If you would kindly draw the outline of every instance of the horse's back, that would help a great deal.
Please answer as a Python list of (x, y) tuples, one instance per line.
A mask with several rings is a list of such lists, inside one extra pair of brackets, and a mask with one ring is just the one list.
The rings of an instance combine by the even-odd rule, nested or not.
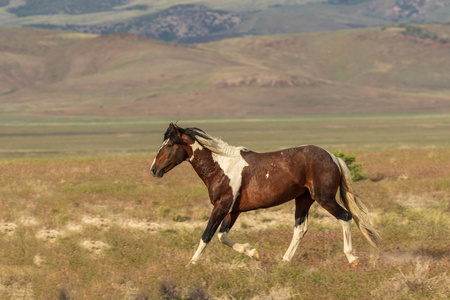
[(337, 164), (333, 160), (333, 155), (326, 150), (317, 146), (311, 145), (304, 145), (296, 147), (276, 151), (263, 153), (251, 152), (253, 151), (242, 152), (242, 155), (249, 165), (250, 169), (257, 170), (264, 168), (268, 168), (268, 166), (275, 167), (277, 166), (289, 172), (294, 172), (298, 171), (304, 174), (304, 169), (310, 166), (317, 168), (331, 168), (334, 164), (337, 168)]

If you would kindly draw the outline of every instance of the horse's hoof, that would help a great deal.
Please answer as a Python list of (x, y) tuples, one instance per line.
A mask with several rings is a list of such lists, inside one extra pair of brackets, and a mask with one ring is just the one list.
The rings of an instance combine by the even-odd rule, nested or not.
[(256, 260), (260, 260), (260, 256), (259, 252), (255, 249), (254, 254), (253, 252), (253, 256)]
[(359, 259), (358, 259), (354, 260), (354, 261), (350, 263), (350, 267), (352, 268), (356, 268), (360, 263)]
[(191, 267), (197, 264), (197, 261), (192, 260), (185, 266), (187, 267)]

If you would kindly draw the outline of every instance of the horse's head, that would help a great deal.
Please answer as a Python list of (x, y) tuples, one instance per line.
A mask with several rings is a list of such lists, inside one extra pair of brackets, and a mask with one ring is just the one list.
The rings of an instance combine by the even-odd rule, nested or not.
[(164, 135), (164, 140), (155, 158), (151, 167), (151, 171), (155, 177), (161, 178), (164, 174), (168, 172), (176, 166), (187, 159), (189, 158), (188, 147), (189, 139), (190, 137), (183, 134), (178, 126), (170, 123), (169, 127)]

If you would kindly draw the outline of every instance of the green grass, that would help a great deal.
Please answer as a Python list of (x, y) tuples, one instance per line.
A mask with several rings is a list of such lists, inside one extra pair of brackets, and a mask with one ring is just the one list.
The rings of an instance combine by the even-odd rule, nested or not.
[[(390, 149), (439, 148), (449, 146), (450, 123), (448, 114), (404, 114), (406, 115), (360, 116), (355, 115), (339, 116), (311, 116), (299, 118), (250, 118), (196, 119), (182, 119), (178, 124), (183, 127), (199, 127), (233, 145), (242, 145), (254, 151), (268, 151), (291, 147), (303, 144), (315, 144), (326, 148), (331, 151), (339, 150)], [(100, 156), (151, 155), (157, 151), (169, 122), (177, 121), (172, 119), (112, 119), (42, 118), (7, 117), (0, 119), (0, 157), (6, 158), (35, 157)]]

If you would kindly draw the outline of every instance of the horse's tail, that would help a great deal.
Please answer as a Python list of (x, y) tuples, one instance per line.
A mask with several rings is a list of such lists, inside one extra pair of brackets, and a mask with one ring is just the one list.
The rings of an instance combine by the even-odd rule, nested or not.
[(341, 158), (337, 158), (341, 171), (340, 196), (343, 206), (351, 213), (356, 224), (359, 228), (365, 237), (373, 247), (378, 248), (378, 245), (380, 237), (378, 232), (371, 223), (368, 208), (359, 200), (354, 188), (353, 183), (350, 172), (345, 162)]

